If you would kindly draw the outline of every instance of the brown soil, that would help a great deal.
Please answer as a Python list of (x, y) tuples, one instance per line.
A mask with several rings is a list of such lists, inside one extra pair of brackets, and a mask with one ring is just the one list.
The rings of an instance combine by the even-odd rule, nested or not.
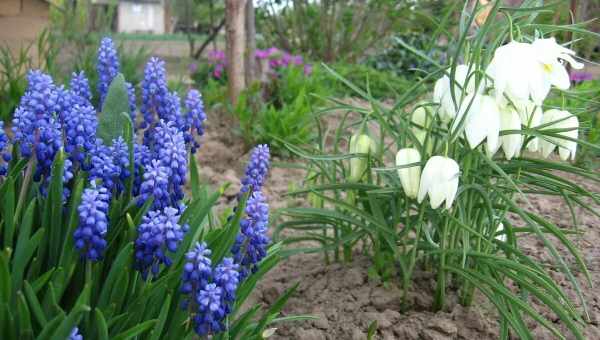
[[(326, 265), (321, 254), (301, 254), (284, 259), (258, 286), (251, 300), (269, 305), (287, 288), (299, 283), (298, 291), (289, 301), (282, 315), (312, 315), (319, 318), (315, 320), (279, 324), (273, 339), (366, 339), (367, 329), (374, 320), (378, 326), (375, 339), (498, 339), (499, 325), (494, 308), (483, 296), (477, 296), (472, 308), (465, 308), (458, 304), (456, 295), (451, 293), (445, 311), (434, 313), (430, 311), (435, 281), (431, 273), (423, 272), (416, 273), (410, 295), (411, 309), (400, 312), (400, 290), (391, 282), (383, 284), (366, 276), (371, 263), (367, 257), (356, 254), (353, 262), (347, 264), (337, 263)], [(210, 113), (203, 145), (198, 157), (203, 178), (210, 184), (221, 184), (225, 181), (233, 183), (221, 203), (226, 203), (235, 197), (248, 155), (240, 138), (232, 132), (232, 122), (223, 114)], [(578, 225), (581, 235), (571, 237), (579, 248), (591, 274), (594, 286), (600, 285), (600, 218), (580, 209), (577, 213)], [(299, 185), (303, 178), (303, 171), (274, 167), (265, 186), (265, 191), (272, 209), (302, 203), (290, 201), (285, 195), (291, 185)], [(560, 198), (529, 195), (528, 199), (536, 211), (561, 227), (569, 227), (573, 225), (567, 206)], [(576, 277), (580, 280), (592, 320), (582, 329), (587, 339), (600, 339), (600, 289), (587, 286), (583, 273), (575, 272)], [(531, 236), (518, 241), (522, 250), (546, 264), (552, 264), (551, 257), (535, 237)], [(559, 269), (549, 272), (578, 307), (579, 303), (572, 287)], [(536, 339), (553, 339), (552, 335), (534, 322), (528, 322)], [(534, 304), (541, 313), (560, 326), (560, 320), (544, 307)], [(577, 181), (592, 192), (600, 192), (600, 185)], [(573, 264), (571, 257), (559, 246), (559, 251)], [(570, 333), (565, 329), (564, 334), (570, 339)]]

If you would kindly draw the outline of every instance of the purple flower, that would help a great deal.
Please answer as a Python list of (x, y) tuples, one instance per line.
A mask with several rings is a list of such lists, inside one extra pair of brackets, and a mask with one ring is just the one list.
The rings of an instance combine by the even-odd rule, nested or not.
[(159, 58), (153, 57), (148, 62), (145, 67), (144, 74), (144, 78), (141, 85), (142, 99), (141, 106), (141, 110), (144, 120), (140, 127), (148, 129), (145, 134), (145, 138), (149, 138), (149, 135), (156, 121), (160, 119), (167, 119), (168, 96), (169, 96), (166, 77), (165, 62)]
[(94, 149), (96, 140), (96, 132), (98, 123), (95, 109), (90, 104), (84, 105), (75, 104), (71, 109), (68, 115), (70, 117), (64, 121), (64, 125), (66, 141), (65, 146), (65, 150), (69, 155), (71, 159), (80, 163), (83, 163), (87, 154)]
[(138, 200), (138, 205), (142, 206), (148, 199), (153, 198), (152, 209), (162, 209), (170, 205), (169, 182), (168, 171), (166, 167), (162, 166), (160, 160), (152, 160), (151, 164), (146, 168), (143, 177), (144, 179), (140, 187), (140, 196)]
[(74, 327), (71, 331), (71, 332), (67, 340), (83, 340), (83, 336), (79, 333), (79, 331), (78, 327)]
[(90, 188), (85, 189), (83, 193), (81, 202), (78, 208), (79, 218), (79, 225), (73, 234), (76, 249), (80, 251), (83, 257), (91, 261), (98, 261), (102, 256), (107, 244), (105, 238), (108, 227), (108, 220), (107, 216), (110, 197), (108, 190), (103, 187), (96, 187), (96, 183), (92, 181)]
[(593, 76), (591, 73), (583, 71), (578, 71), (572, 70), (570, 74), (570, 80), (571, 82), (580, 83), (586, 81), (588, 81), (593, 80)]

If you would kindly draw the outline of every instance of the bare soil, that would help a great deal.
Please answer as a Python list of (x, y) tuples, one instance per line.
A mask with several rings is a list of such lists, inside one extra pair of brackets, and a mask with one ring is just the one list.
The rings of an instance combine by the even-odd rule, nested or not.
[[(304, 340), (335, 339), (366, 339), (369, 325), (376, 320), (378, 326), (375, 339), (497, 339), (499, 334), (499, 323), (494, 307), (482, 296), (477, 296), (472, 307), (467, 308), (458, 304), (456, 294), (449, 291), (449, 301), (445, 310), (435, 313), (430, 310), (435, 280), (430, 272), (416, 272), (410, 295), (411, 309), (400, 312), (400, 290), (391, 281), (386, 284), (368, 278), (367, 273), (371, 264), (367, 257), (355, 253), (354, 262), (325, 264), (322, 254), (300, 254), (285, 259), (260, 283), (252, 297), (253, 301), (269, 305), (286, 289), (299, 282), (299, 288), (283, 310), (283, 315), (314, 315), (318, 320), (279, 324), (273, 339), (300, 339)], [(221, 203), (226, 204), (235, 197), (248, 155), (241, 139), (234, 134), (232, 121), (224, 113), (210, 113), (203, 145), (197, 156), (203, 178), (209, 183), (217, 185), (227, 181), (232, 183)], [(600, 218), (580, 208), (577, 212), (577, 227), (581, 234), (570, 237), (580, 249), (596, 288), (600, 284)], [(304, 174), (299, 170), (274, 167), (264, 189), (272, 209), (299, 204), (284, 196), (290, 185), (300, 185)], [(528, 199), (536, 211), (561, 227), (573, 228), (573, 223), (567, 206), (561, 198), (529, 195)], [(600, 339), (600, 289), (589, 287), (582, 272), (575, 271), (576, 277), (580, 280), (591, 319), (582, 330), (587, 339)], [(549, 265), (553, 264), (551, 257), (537, 238), (531, 235), (518, 241), (522, 251)], [(580, 307), (574, 290), (561, 272), (557, 269), (549, 271), (576, 305)], [(530, 320), (528, 324), (537, 339), (553, 339), (552, 334)], [(547, 309), (533, 301), (535, 307), (560, 327), (560, 320)], [(578, 180), (581, 185), (592, 192), (600, 192), (600, 185)], [(559, 245), (559, 251), (564, 254), (569, 264), (575, 267), (573, 259)], [(565, 328), (564, 335), (571, 338)]]

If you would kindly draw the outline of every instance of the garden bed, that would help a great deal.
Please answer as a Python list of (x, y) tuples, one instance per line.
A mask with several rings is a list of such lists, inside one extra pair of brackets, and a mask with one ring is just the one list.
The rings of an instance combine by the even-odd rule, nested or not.
[[(385, 285), (367, 276), (371, 261), (357, 253), (352, 263), (334, 263), (327, 266), (321, 254), (301, 254), (285, 259), (260, 282), (251, 302), (261, 302), (269, 306), (287, 288), (299, 282), (299, 288), (283, 310), (283, 316), (306, 314), (317, 316), (318, 320), (279, 324), (273, 339), (366, 339), (369, 326), (373, 321), (377, 321), (376, 339), (497, 339), (499, 334), (498, 318), (494, 306), (482, 296), (477, 297), (472, 308), (466, 308), (459, 305), (456, 293), (451, 291), (449, 302), (444, 311), (434, 313), (430, 311), (435, 285), (433, 274), (425, 272), (416, 273), (410, 296), (411, 308), (401, 313), (400, 306), (401, 291), (390, 282)], [(205, 180), (213, 184), (229, 181), (233, 185), (226, 191), (225, 200), (234, 200), (239, 187), (235, 187), (243, 173), (243, 167), (248, 156), (241, 139), (235, 135), (227, 118), (221, 113), (209, 112), (206, 133), (202, 148), (198, 155), (200, 170)], [(600, 286), (600, 218), (576, 207), (580, 234), (571, 236), (585, 260), (595, 287)], [(274, 167), (271, 172), (264, 189), (271, 207), (276, 208), (299, 204), (284, 196), (291, 184), (298, 184), (304, 178), (301, 170)], [(561, 197), (534, 196), (529, 195), (528, 199), (536, 211), (561, 227), (569, 227), (573, 224), (567, 207)], [(600, 339), (600, 290), (587, 286), (583, 273), (578, 272), (573, 265), (575, 275), (580, 282), (589, 310), (590, 320), (582, 333), (589, 339)], [(519, 239), (520, 245), (525, 254), (534, 256), (546, 265), (551, 265), (551, 256), (545, 251), (542, 243), (534, 236)], [(578, 302), (575, 292), (560, 270), (549, 271), (573, 302)], [(529, 319), (528, 325), (537, 339), (548, 339), (553, 336), (546, 329)], [(584, 180), (578, 180), (579, 184), (594, 192), (600, 192), (600, 186)], [(544, 306), (536, 305), (541, 312), (556, 324), (561, 323)], [(572, 258), (558, 246), (559, 251), (568, 261)]]

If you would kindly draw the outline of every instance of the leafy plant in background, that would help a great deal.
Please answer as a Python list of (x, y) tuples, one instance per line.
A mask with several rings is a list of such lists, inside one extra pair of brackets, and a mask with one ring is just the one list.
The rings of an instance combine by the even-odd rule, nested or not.
[[(400, 96), (393, 107), (387, 107), (352, 83), (334, 73), (343, 82), (371, 104), (371, 108), (361, 108), (337, 102), (334, 111), (346, 110), (337, 130), (320, 132), (317, 147), (297, 146), (280, 139), (292, 152), (306, 159), (306, 186), (289, 194), (306, 197), (313, 206), (281, 209), (283, 220), (276, 230), (293, 229), (302, 232), (285, 242), (315, 240), (319, 247), (290, 249), (289, 252), (322, 252), (329, 258), (351, 260), (353, 250), (359, 246), (373, 258), (372, 275), (384, 280), (400, 279), (406, 309), (413, 275), (417, 270), (435, 271), (436, 283), (432, 308), (438, 310), (445, 308), (448, 290), (456, 289), (461, 305), (471, 305), (478, 290), (496, 307), (502, 340), (514, 336), (524, 339), (533, 338), (527, 320), (533, 320), (561, 340), (567, 337), (557, 326), (554, 317), (577, 339), (583, 339), (582, 326), (590, 320), (585, 299), (574, 271), (582, 272), (588, 285), (591, 279), (584, 260), (569, 236), (575, 230), (557, 226), (534, 210), (525, 193), (562, 197), (575, 225), (578, 221), (577, 206), (599, 217), (600, 194), (584, 190), (572, 177), (577, 177), (600, 183), (600, 173), (546, 158), (556, 150), (562, 160), (574, 160), (579, 144), (597, 152), (600, 147), (580, 138), (580, 125), (588, 124), (585, 116), (553, 108), (546, 99), (551, 87), (566, 90), (570, 85), (565, 63), (577, 68), (583, 66), (574, 59), (574, 53), (546, 36), (550, 32), (569, 30), (585, 31), (576, 25), (537, 25), (535, 19), (540, 10), (536, 1), (524, 1), (519, 8), (505, 7), (499, 1), (484, 7), (476, 5), (473, 11), (463, 8), (452, 62), (425, 77)], [(519, 247), (524, 236), (535, 236), (550, 256), (548, 262), (525, 254)], [(573, 298), (567, 295), (550, 270), (560, 271), (576, 294)], [(432, 95), (425, 101), (421, 89), (430, 78), (437, 79)], [(485, 10), (488, 19), (472, 31), (473, 21)], [(542, 314), (532, 304), (533, 298), (552, 312)], [(559, 254), (558, 245), (569, 255)], [(508, 214), (519, 217), (517, 223)]]
[(195, 90), (189, 90), (183, 107), (178, 95), (167, 88), (164, 62), (154, 57), (147, 63), (141, 87), (141, 118), (136, 120), (137, 108), (119, 68), (116, 52), (110, 39), (105, 38), (99, 51), (98, 64), (99, 78), (110, 87), (99, 86), (102, 110), (98, 115), (91, 101), (92, 91), (83, 74), (75, 74), (69, 88), (55, 84), (52, 78), (38, 70), (29, 71), (27, 89), (16, 110), (12, 126), (14, 137), (9, 140), (4, 130), (0, 130), (1, 169), (0, 176), (0, 242), (0, 334), (3, 339), (111, 339), (148, 338), (191, 339), (196, 335), (218, 339), (260, 339), (273, 331), (266, 328), (273, 322), (292, 319), (276, 317), (292, 290), (287, 292), (267, 310), (261, 311), (260, 305), (241, 308), (258, 280), (277, 263), (280, 245), (271, 245), (267, 235), (269, 210), (266, 198), (261, 192), (269, 167), (270, 152), (267, 145), (256, 146), (251, 156), (233, 214), (222, 225), (207, 216), (225, 188), (213, 192), (200, 184), (195, 157), (205, 118), (200, 94)]
[(439, 64), (446, 64), (446, 47), (442, 46), (438, 46), (438, 42), (430, 42), (431, 37), (429, 34), (421, 32), (411, 32), (403, 34), (399, 34), (391, 38), (388, 46), (374, 56), (370, 56), (367, 60), (367, 64), (378, 70), (392, 72), (397, 75), (409, 77), (422, 76), (435, 71), (436, 66), (420, 57), (404, 46), (408, 45), (426, 55)]

